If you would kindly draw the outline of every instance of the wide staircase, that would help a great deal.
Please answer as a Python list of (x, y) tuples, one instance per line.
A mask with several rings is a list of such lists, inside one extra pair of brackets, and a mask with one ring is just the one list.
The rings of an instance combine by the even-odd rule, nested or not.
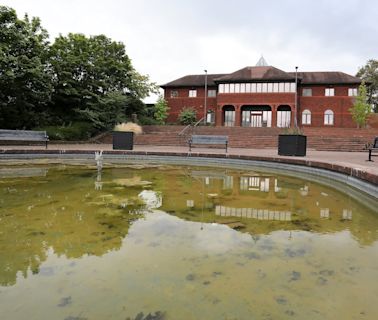
[[(187, 141), (191, 134), (208, 135), (227, 135), (229, 138), (229, 146), (232, 148), (277, 148), (279, 134), (285, 131), (279, 128), (256, 128), (234, 127), (212, 127), (200, 126), (187, 128), (182, 134), (184, 126), (144, 126), (142, 135), (136, 136), (135, 141), (135, 145), (156, 145), (179, 146), (187, 146)], [(307, 137), (307, 146), (308, 150), (338, 151), (363, 151), (367, 143), (371, 143), (378, 134), (378, 128), (365, 129), (343, 128), (304, 128), (304, 133)], [(104, 143), (112, 143), (111, 133), (103, 136), (96, 141)]]

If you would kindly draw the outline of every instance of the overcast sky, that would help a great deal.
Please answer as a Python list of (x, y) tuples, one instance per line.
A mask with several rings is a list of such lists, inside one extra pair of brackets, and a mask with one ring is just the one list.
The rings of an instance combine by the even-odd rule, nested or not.
[(15, 8), (20, 18), (27, 12), (30, 16), (38, 16), (42, 21), (42, 26), (47, 29), (52, 39), (60, 33), (64, 35), (70, 32), (92, 35), (104, 34), (114, 40), (123, 42), (136, 70), (143, 74), (148, 74), (152, 81), (162, 84), (188, 74), (201, 74), (205, 68), (210, 73), (229, 73), (244, 67), (255, 65), (262, 54), (269, 64), (285, 71), (294, 71), (295, 66), (299, 66), (299, 71), (341, 71), (354, 75), (360, 66), (364, 65), (368, 59), (378, 59), (378, 1), (372, 0), (188, 0), (109, 0), (105, 1), (87, 0), (2, 0), (0, 4)]

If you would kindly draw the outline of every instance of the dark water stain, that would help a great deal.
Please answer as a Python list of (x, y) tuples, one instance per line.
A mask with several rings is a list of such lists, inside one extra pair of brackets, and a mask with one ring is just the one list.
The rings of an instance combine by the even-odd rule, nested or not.
[(203, 285), (208, 285), (212, 283), (209, 281), (205, 281), (204, 280)]
[(275, 300), (278, 304), (285, 305), (287, 304), (287, 299), (285, 297), (281, 296), (277, 297), (275, 297)]
[(285, 248), (285, 255), (291, 258), (296, 257), (301, 257), (305, 255), (306, 254), (306, 250), (304, 248), (296, 249), (287, 248), (286, 250)]
[(319, 273), (320, 275), (325, 276), (330, 276), (334, 275), (335, 272), (333, 270), (325, 269), (323, 271), (322, 269)]
[(189, 274), (186, 276), (186, 280), (190, 281), (194, 281), (196, 277), (195, 274)]
[(212, 304), (216, 305), (214, 304), (218, 304), (222, 301), (220, 299), (216, 298), (212, 301)]
[(72, 299), (71, 296), (67, 296), (69, 297), (64, 297), (62, 298), (57, 306), (60, 307), (64, 307), (71, 304), (72, 303)]
[(286, 310), (285, 313), (286, 315), (293, 316), (295, 315), (295, 312), (291, 310)]
[(40, 231), (33, 231), (29, 233), (28, 236), (37, 236), (44, 235), (47, 233)]
[(262, 279), (264, 279), (266, 277), (266, 273), (264, 272), (260, 269), (258, 269), (257, 273), (259, 278)]
[(250, 252), (243, 255), (245, 256), (245, 257), (250, 260), (254, 260), (254, 259), (256, 260), (261, 259), (261, 256), (258, 254), (254, 252)]
[(328, 280), (326, 278), (322, 277), (318, 277), (317, 282), (318, 285), (323, 285), (327, 284)]
[(86, 318), (78, 316), (69, 316), (63, 319), (66, 320), (88, 320), (88, 318)]
[(158, 311), (154, 313), (150, 313), (145, 316), (143, 312), (138, 313), (138, 314), (135, 318), (131, 318), (129, 317), (125, 319), (127, 320), (162, 320), (166, 319), (166, 313), (164, 312)]
[(296, 281), (300, 279), (301, 277), (301, 273), (297, 271), (294, 271), (294, 269), (291, 273), (291, 277), (289, 281), (289, 282), (294, 281)]
[(222, 275), (223, 273), (219, 271), (214, 271), (212, 274), (213, 277), (216, 277)]

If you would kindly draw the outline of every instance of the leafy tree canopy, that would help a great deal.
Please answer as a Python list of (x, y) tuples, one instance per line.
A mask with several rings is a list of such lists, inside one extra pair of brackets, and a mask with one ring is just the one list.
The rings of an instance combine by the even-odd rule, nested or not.
[(40, 123), (47, 117), (46, 106), (49, 102), (52, 89), (51, 82), (51, 74), (47, 64), (48, 36), (47, 32), (41, 27), (40, 20), (36, 18), (29, 19), (27, 14), (22, 20), (18, 19), (16, 12), (11, 8), (0, 6), (0, 127), (5, 128), (30, 128)]
[(372, 105), (373, 107), (374, 112), (378, 112), (378, 60), (370, 59), (366, 64), (366, 65), (360, 68), (356, 76), (359, 77), (367, 83), (367, 98), (368, 103)]

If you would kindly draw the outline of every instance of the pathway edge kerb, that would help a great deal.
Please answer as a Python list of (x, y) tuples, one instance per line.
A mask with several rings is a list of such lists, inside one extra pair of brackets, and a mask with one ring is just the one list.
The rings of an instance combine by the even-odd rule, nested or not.
[[(276, 156), (265, 156), (220, 154), (197, 152), (187, 153), (189, 152), (143, 151), (131, 151), (108, 150), (103, 151), (103, 155), (114, 155), (125, 156), (129, 155), (158, 156), (172, 156), (185, 157), (189, 159), (195, 157), (199, 158), (230, 159), (235, 159), (256, 161), (278, 163), (294, 165), (327, 170), (343, 174), (353, 178), (367, 182), (374, 186), (378, 186), (378, 175), (348, 166), (344, 166), (327, 162), (293, 158), (283, 158)], [(1, 150), (0, 159), (8, 159), (12, 156), (23, 155), (31, 155), (29, 156), (37, 155), (41, 156), (46, 155), (88, 155), (93, 154), (98, 151), (97, 149), (87, 150), (41, 150), (15, 149), (13, 150)]]

